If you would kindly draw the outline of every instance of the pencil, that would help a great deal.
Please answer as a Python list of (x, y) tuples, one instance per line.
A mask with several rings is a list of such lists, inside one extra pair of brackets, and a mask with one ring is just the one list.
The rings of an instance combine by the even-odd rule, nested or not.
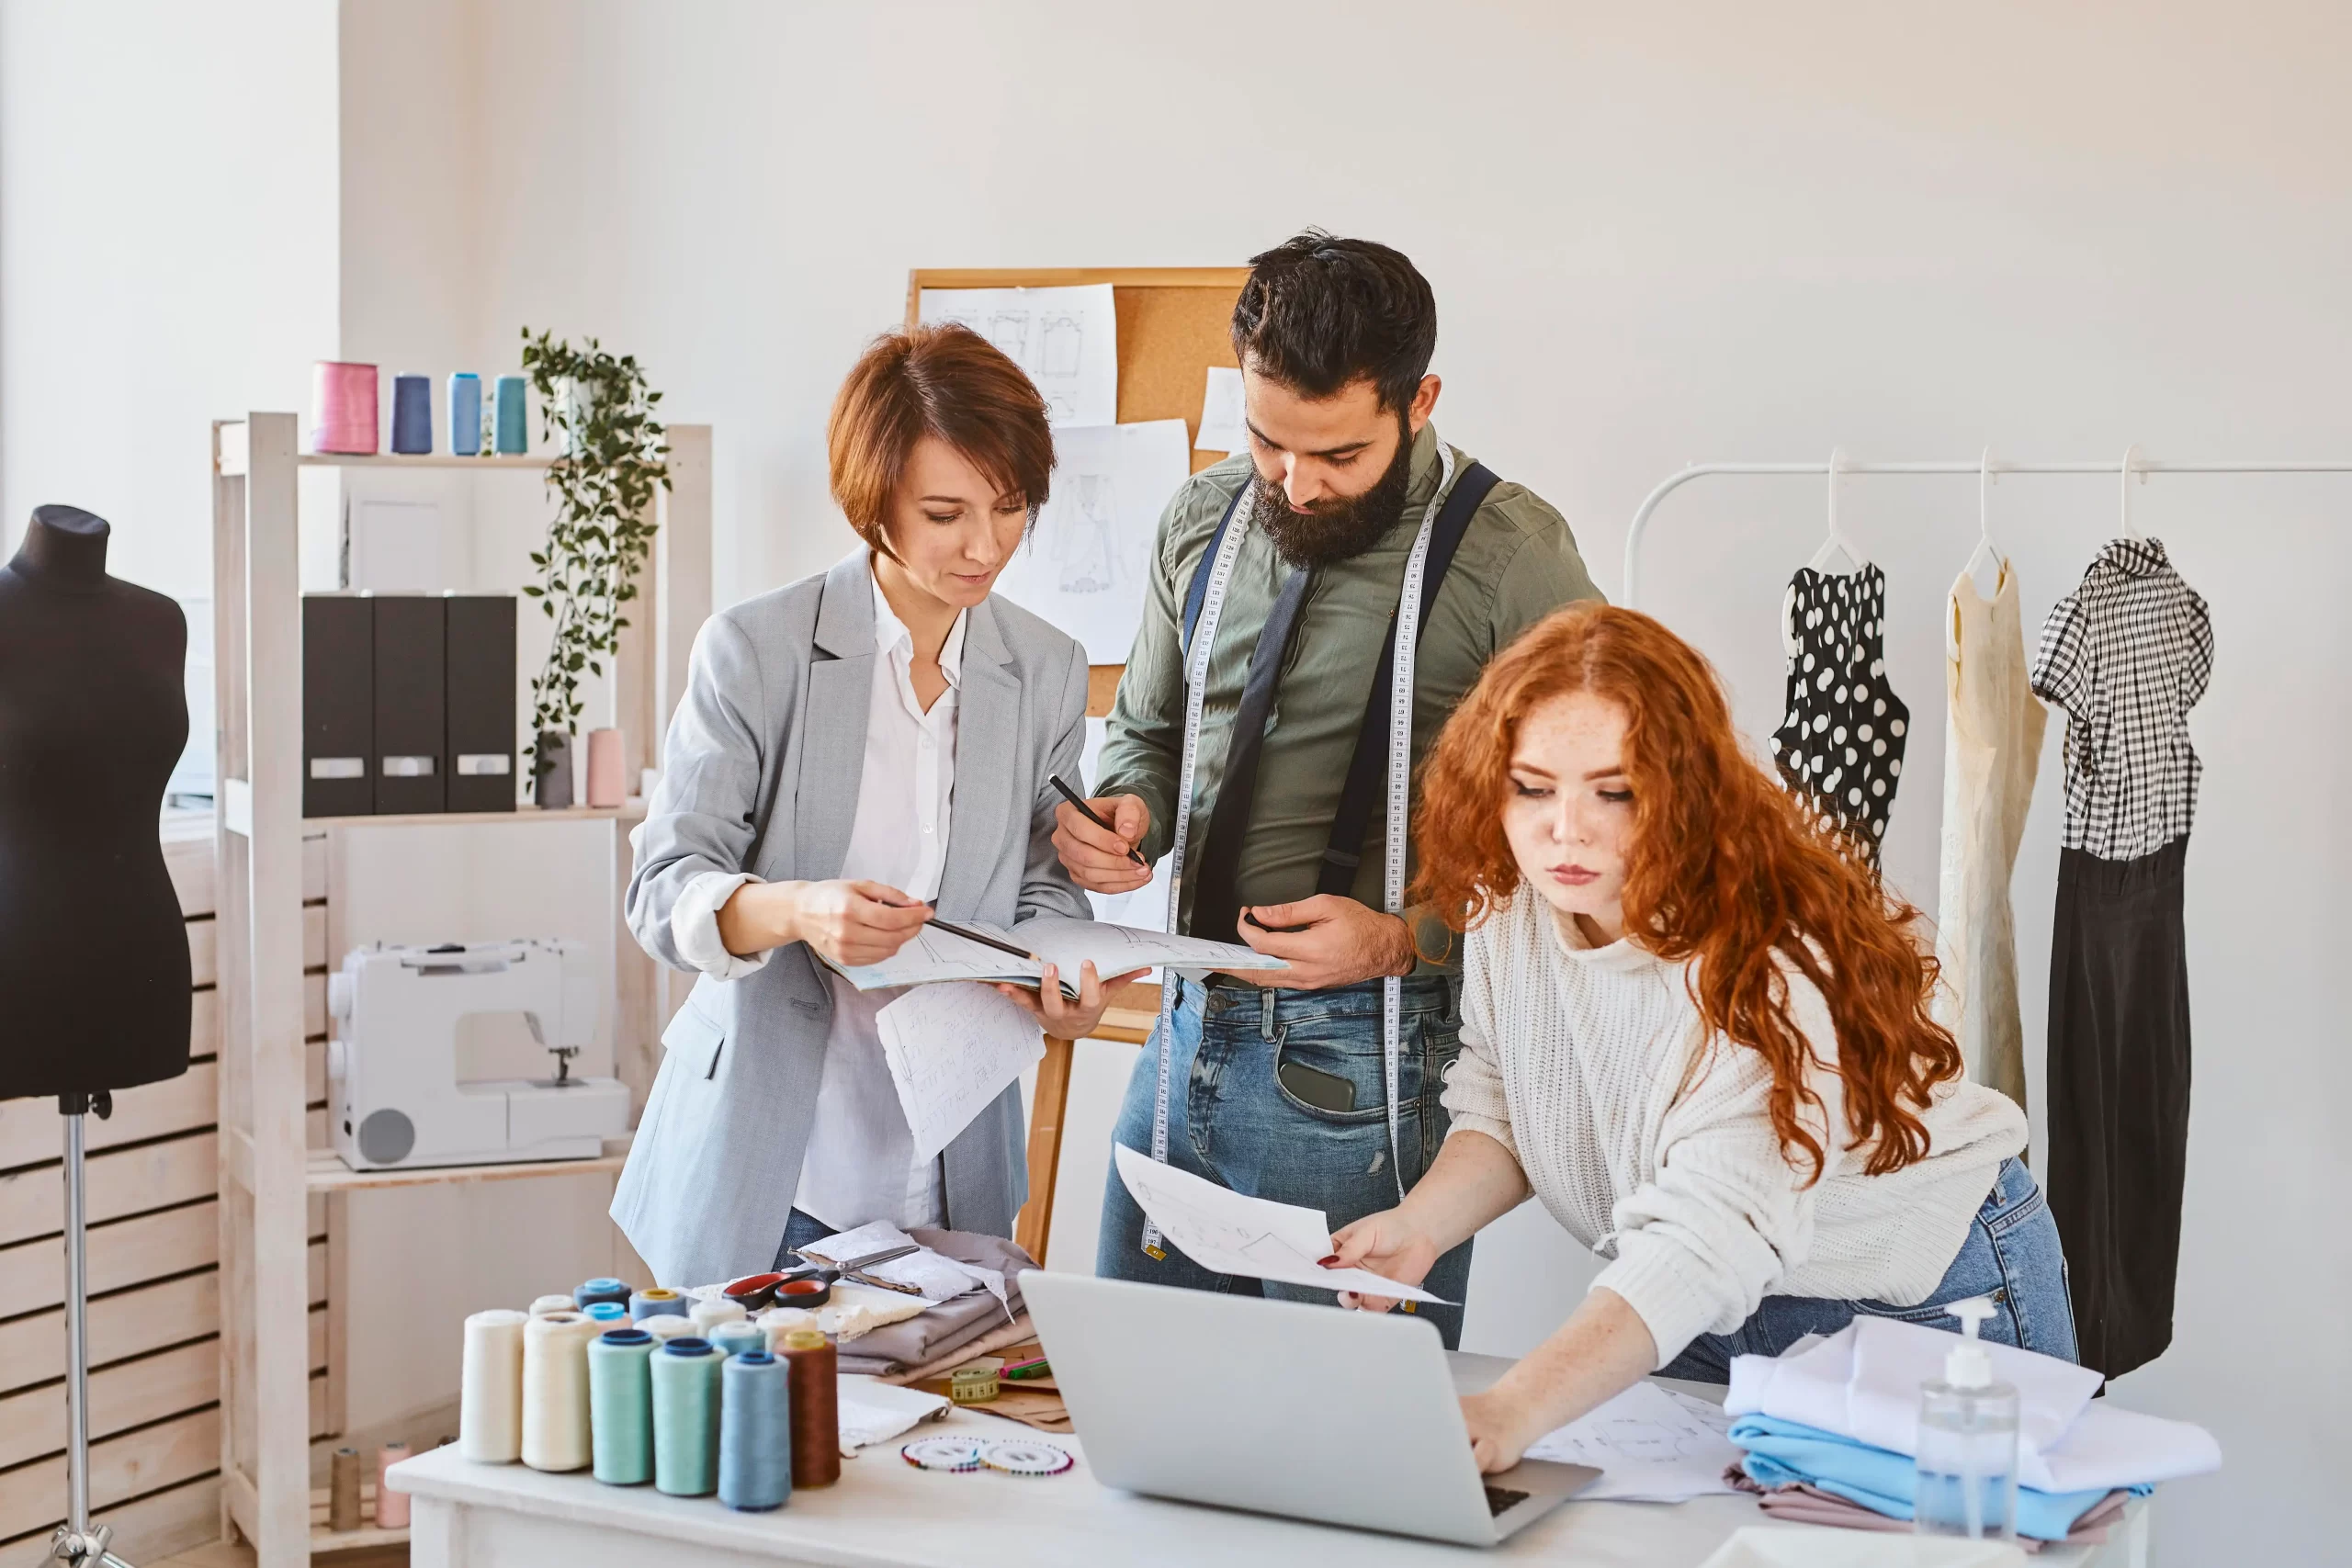
[[(1069, 804), (1093, 824), (1116, 836), (1117, 829), (1095, 812), (1057, 773), (1048, 773), (1048, 782)], [(1151, 869), (1149, 863), (1132, 845), (1125, 852), (1135, 863), (1148, 871)]]
[(1042, 965), (1046, 961), (1034, 953), (1011, 943), (939, 919), (935, 915), (929, 918), (926, 923), (963, 939)]

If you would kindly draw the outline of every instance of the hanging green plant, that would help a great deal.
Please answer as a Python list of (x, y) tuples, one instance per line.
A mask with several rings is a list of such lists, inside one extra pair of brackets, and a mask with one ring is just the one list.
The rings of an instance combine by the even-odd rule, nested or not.
[(545, 481), (559, 503), (543, 548), (530, 556), (541, 580), (523, 589), (555, 624), (548, 655), (534, 682), (533, 771), (536, 796), (547, 805), (546, 778), (555, 766), (548, 739), (575, 735), (583, 705), (577, 689), (583, 674), (601, 676), (616, 649), (656, 528), (652, 503), (656, 489), (668, 487), (666, 432), (654, 414), (662, 394), (651, 389), (633, 355), (614, 356), (590, 337), (581, 349), (525, 327), (522, 363), (536, 392), (548, 434), (559, 449)]

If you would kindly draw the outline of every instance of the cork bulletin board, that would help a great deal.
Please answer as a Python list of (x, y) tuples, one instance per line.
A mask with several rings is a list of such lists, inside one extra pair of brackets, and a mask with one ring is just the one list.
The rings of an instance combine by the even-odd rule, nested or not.
[[(1117, 421), (1122, 423), (1181, 418), (1190, 437), (1196, 437), (1210, 366), (1237, 367), (1228, 332), (1231, 312), (1249, 271), (1246, 267), (1162, 268), (914, 269), (910, 273), (905, 318), (908, 327), (917, 324), (922, 290), (1088, 286), (1108, 283), (1113, 287), (1117, 336)], [(1091, 670), (1089, 714), (1098, 717), (1108, 715), (1123, 667), (1095, 664)], [(1192, 471), (1204, 469), (1227, 454), (1193, 450)]]

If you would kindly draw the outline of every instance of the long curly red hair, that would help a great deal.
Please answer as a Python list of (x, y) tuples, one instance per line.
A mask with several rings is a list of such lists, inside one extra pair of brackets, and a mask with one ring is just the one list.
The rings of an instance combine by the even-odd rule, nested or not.
[(1826, 1156), (1799, 1108), (1823, 1109), (1804, 1075), (1824, 1061), (1793, 1023), (1784, 965), (1804, 976), (1826, 999), (1852, 1148), (1868, 1147), (1867, 1172), (1884, 1175), (1926, 1157), (1929, 1139), (1919, 1115), (1938, 1085), (1961, 1076), (1963, 1058), (1953, 1038), (1928, 1012), (1938, 965), (1913, 937), (1920, 911), (1888, 896), (1872, 875), (1829, 840), (1743, 746), (1718, 677), (1703, 657), (1653, 618), (1630, 610), (1581, 602), (1549, 615), (1496, 657), (1445, 727), (1426, 761), (1414, 832), (1419, 863), (1413, 895), (1458, 931), (1472, 929), (1519, 891), (1523, 880), (1501, 823), (1518, 726), (1552, 698), (1586, 691), (1617, 705), (1627, 716), (1623, 759), (1634, 812), (1623, 904), (1627, 937), (1668, 962), (1689, 962), (1690, 993), (1713, 1034), (1764, 1056), (1772, 1075), (1769, 1113), (1792, 1165), (1807, 1158), (1817, 1180)]

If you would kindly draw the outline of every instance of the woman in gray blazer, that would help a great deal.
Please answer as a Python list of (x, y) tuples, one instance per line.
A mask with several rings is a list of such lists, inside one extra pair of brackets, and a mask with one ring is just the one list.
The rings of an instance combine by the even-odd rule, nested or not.
[[(1080, 644), (989, 591), (1046, 498), (1053, 460), (1045, 401), (1013, 362), (973, 333), (952, 327), (888, 334), (871, 345), (838, 394), (828, 430), (832, 492), (865, 544), (827, 572), (724, 610), (702, 628), (647, 818), (638, 829), (626, 914), (647, 951), (700, 978), (664, 1036), (665, 1055), (617, 1189), (611, 1214), (660, 1280), (687, 1286), (752, 1273), (825, 1235), (877, 1221), (1009, 1235), (1026, 1187), (1019, 1088), (1009, 1088), (934, 1159), (918, 1160), (882, 1055), (875, 1014), (896, 992), (860, 993), (822, 960), (855, 966), (889, 957), (931, 913), (1008, 924), (1034, 914), (1091, 915), (1054, 850), (1051, 773), (1077, 775), (1089, 671)], [(1110, 984), (1085, 966), (1077, 1002), (1066, 1002), (1050, 969), (1039, 994), (1003, 987), (1057, 1036), (1082, 1037), (1098, 1024)]]

